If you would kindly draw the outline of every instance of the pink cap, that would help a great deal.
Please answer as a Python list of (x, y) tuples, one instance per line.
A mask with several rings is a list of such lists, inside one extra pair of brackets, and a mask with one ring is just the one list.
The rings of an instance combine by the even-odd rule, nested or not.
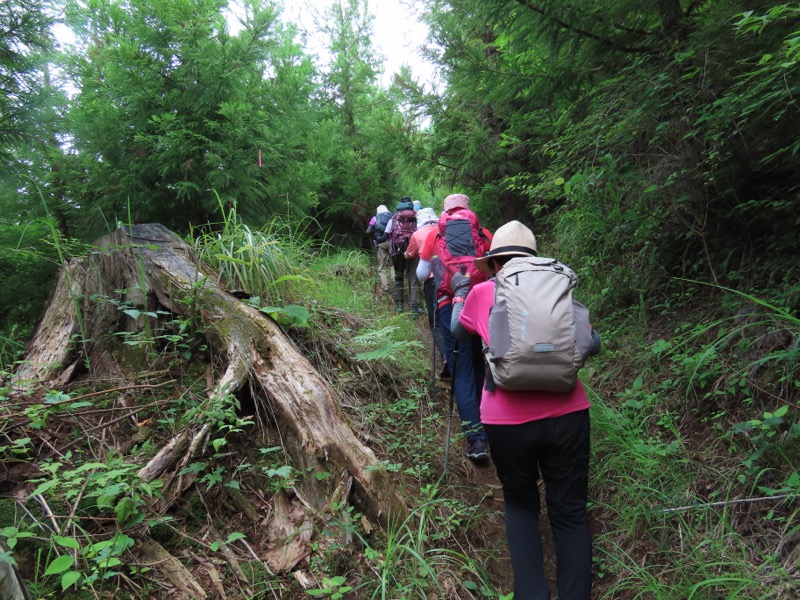
[(469, 209), (469, 197), (464, 194), (451, 194), (445, 198), (444, 203), (444, 211), (448, 212), (456, 208)]

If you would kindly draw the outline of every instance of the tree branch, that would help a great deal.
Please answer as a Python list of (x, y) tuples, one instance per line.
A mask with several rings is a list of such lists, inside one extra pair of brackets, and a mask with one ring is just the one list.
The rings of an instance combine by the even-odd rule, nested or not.
[(534, 4), (529, 0), (514, 0), (520, 5), (549, 19), (565, 29), (598, 42), (614, 51), (641, 53), (648, 53), (651, 49), (644, 47), (629, 47), (619, 46), (613, 41), (581, 28), (573, 26), (562, 20), (549, 14), (543, 7)]

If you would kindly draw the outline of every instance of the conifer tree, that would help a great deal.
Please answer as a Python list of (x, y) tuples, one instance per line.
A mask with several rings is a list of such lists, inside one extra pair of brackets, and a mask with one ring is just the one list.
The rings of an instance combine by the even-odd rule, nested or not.
[(44, 13), (44, 2), (40, 0), (8, 0), (0, 4), (0, 91), (0, 167), (5, 174), (15, 169), (12, 165), (16, 152), (14, 148), (21, 143), (30, 145), (30, 136), (34, 134), (36, 113), (47, 106), (47, 91), (43, 83), (45, 58), (52, 44), (49, 29), (52, 19)]
[(400, 155), (398, 135), (404, 123), (395, 100), (379, 86), (378, 78), (382, 59), (372, 45), (373, 19), (365, 0), (342, 0), (334, 3), (325, 15), (321, 30), (327, 37), (327, 46), (330, 62), (322, 77), (321, 108), (329, 144), (330, 178), (324, 189), (322, 209), (326, 218), (338, 215), (345, 218), (351, 229), (362, 229), (377, 204), (390, 204), (404, 193), (397, 186), (399, 179), (396, 167)]
[(69, 115), (74, 125), (74, 195), (86, 206), (103, 213), (105, 220), (131, 218), (158, 221), (183, 231), (188, 223), (201, 224), (219, 218), (216, 194), (252, 223), (259, 224), (276, 212), (305, 215), (312, 204), (317, 170), (305, 161), (303, 146), (313, 126), (307, 110), (311, 87), (312, 66), (294, 42), (291, 32), (281, 27), (273, 4), (259, 0), (246, 1), (241, 30), (232, 34), (224, 13), (227, 2), (220, 0), (133, 1), (95, 0), (87, 4), (71, 3), (69, 12), (71, 23), (84, 42), (83, 52), (72, 57), (71, 74), (78, 92)]

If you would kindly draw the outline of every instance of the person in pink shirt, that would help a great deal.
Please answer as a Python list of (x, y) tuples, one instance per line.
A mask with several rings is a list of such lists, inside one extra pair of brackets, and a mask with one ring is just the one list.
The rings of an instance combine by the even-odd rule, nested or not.
[[(507, 540), (514, 574), (514, 600), (550, 600), (550, 589), (544, 574), (539, 520), (540, 504), (538, 481), (540, 474), (544, 481), (547, 510), (555, 546), (557, 562), (557, 587), (559, 600), (589, 600), (591, 587), (592, 545), (587, 513), (590, 443), (589, 400), (580, 380), (570, 392), (512, 391), (485, 385), (481, 395), (480, 418), (487, 436), (491, 457), (503, 488)], [(485, 344), (489, 343), (489, 314), (494, 302), (494, 278), (476, 285), (470, 290), (468, 278), (457, 275), (453, 280), (454, 296), (451, 329), (456, 338), (466, 334), (478, 334)], [(511, 257), (537, 254), (536, 238), (529, 228), (517, 221), (511, 221), (496, 230), (489, 252), (473, 264), (492, 278)], [(594, 353), (599, 349), (599, 338), (595, 338)]]

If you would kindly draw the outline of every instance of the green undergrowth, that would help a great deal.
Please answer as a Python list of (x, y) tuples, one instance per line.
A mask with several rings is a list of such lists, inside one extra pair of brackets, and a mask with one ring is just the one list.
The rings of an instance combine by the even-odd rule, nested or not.
[[(277, 221), (258, 231), (244, 226), (231, 213), (217, 232), (198, 235), (194, 240), (199, 258), (220, 272), (223, 284), (282, 325), (327, 381), (359, 438), (377, 455), (377, 465), (394, 479), (410, 511), (402, 520), (391, 515), (386, 529), (374, 526), (339, 492), (332, 497), (329, 510), (313, 517), (308, 557), (299, 565), (311, 580), (304, 591), (290, 574), (272, 575), (251, 555), (254, 547), (260, 554), (269, 542), (258, 523), (270, 509), (271, 499), (305, 489), (306, 482), (334, 483), (342, 474), (317, 472), (293, 463), (268, 415), (259, 414), (247, 392), (208, 396), (208, 380), (214, 369), (213, 347), (205, 342), (202, 314), (179, 319), (165, 311), (135, 306), (125, 300), (131, 290), (85, 299), (140, 325), (123, 332), (110, 332), (108, 350), (120, 368), (134, 370), (141, 389), (113, 392), (102, 378), (51, 390), (3, 388), (0, 453), (11, 474), (1, 490), (5, 503), (0, 522), (1, 560), (15, 565), (35, 597), (82, 597), (157, 598), (169, 591), (150, 566), (140, 564), (133, 549), (140, 539), (152, 539), (185, 561), (196, 576), (205, 577), (198, 564), (214, 564), (231, 598), (254, 598), (278, 592), (284, 597), (442, 598), (454, 593), (496, 599), (507, 585), (490, 572), (501, 549), (480, 539), (488, 509), (479, 490), (459, 484), (465, 465), (451, 461), (452, 482), (441, 479), (446, 402), (430, 396), (430, 347), (420, 341), (426, 330), (408, 313), (396, 315), (388, 298), (375, 297), (371, 255), (365, 252), (335, 249)], [(161, 480), (145, 481), (138, 472), (172, 437), (185, 430), (208, 432), (191, 460), (181, 464), (166, 489)], [(164, 497), (164, 490), (184, 483), (187, 490), (180, 499)], [(234, 556), (245, 578), (235, 576), (223, 557)], [(6, 494), (27, 480), (26, 493), (14, 499)], [(97, 436), (117, 414), (107, 440)], [(123, 411), (132, 406), (142, 407), (130, 417)], [(454, 454), (463, 440), (453, 434)], [(45, 434), (52, 437), (48, 447), (39, 442)], [(193, 307), (191, 292), (183, 302)]]
[(604, 352), (589, 366), (594, 434), (591, 492), (595, 540), (596, 587), (604, 598), (781, 598), (797, 596), (798, 511), (800, 500), (798, 397), (800, 393), (800, 322), (790, 306), (795, 292), (790, 288), (766, 298), (690, 281), (690, 299), (615, 315), (597, 323), (605, 344)]
[[(15, 561), (36, 597), (76, 597), (113, 593), (116, 597), (151, 598), (163, 593), (150, 570), (133, 559), (132, 545), (149, 535), (177, 557), (186, 552), (216, 566), (234, 598), (257, 597), (280, 592), (284, 597), (381, 598), (508, 597), (510, 583), (500, 507), (463, 458), (461, 434), (451, 436), (449, 476), (443, 477), (448, 390), (433, 376), (427, 322), (394, 312), (392, 299), (379, 294), (371, 253), (335, 247), (277, 221), (260, 230), (244, 227), (231, 213), (217, 232), (195, 236), (198, 255), (222, 274), (222, 283), (279, 323), (327, 381), (358, 438), (376, 454), (376, 469), (387, 471), (406, 500), (408, 518), (390, 518), (387, 528), (377, 527), (335, 493), (326, 514), (315, 516), (303, 569), (313, 583), (305, 591), (288, 575), (270, 575), (247, 549), (267, 547), (261, 520), (272, 498), (293, 494), (313, 480), (334, 489), (339, 474), (314, 471), (290, 461), (283, 435), (266, 415), (259, 414), (248, 392), (208, 397), (208, 378), (214, 374), (214, 352), (204, 342), (204, 319), (145, 310), (114, 296), (88, 299), (148, 326), (114, 335), (110, 352), (121, 367), (133, 365), (148, 389), (96, 395), (110, 386), (85, 378), (78, 387), (48, 390), (2, 390), (1, 454), (11, 482), (27, 483), (25, 500), (17, 502), (6, 482), (0, 507), (0, 539), (6, 546), (0, 560)], [(798, 510), (800, 449), (797, 285), (788, 279), (783, 286), (751, 285), (753, 293), (687, 280), (672, 281), (668, 292), (654, 299), (640, 293), (634, 303), (592, 301), (604, 288), (587, 284), (579, 296), (590, 308), (616, 306), (612, 312), (593, 311), (605, 349), (586, 366), (584, 379), (592, 400), (591, 516), (595, 538), (595, 595), (599, 598), (781, 598), (798, 596)], [(159, 481), (145, 482), (137, 472), (171, 437), (188, 426), (208, 429), (204, 450), (177, 471), (188, 489), (167, 513), (156, 510), (164, 495)], [(108, 440), (92, 434), (124, 406), (143, 405), (134, 418), (121, 420)], [(226, 549), (236, 556), (249, 586), (224, 566)]]
[[(376, 579), (364, 581), (353, 597), (377, 598), (446, 597), (445, 589), (459, 589), (483, 598), (497, 598), (508, 584), (493, 577), (484, 566), (497, 560), (501, 547), (485, 545), (481, 537), (486, 509), (471, 487), (460, 489), (459, 479), (442, 481), (442, 456), (446, 415), (441, 388), (434, 399), (430, 397), (431, 369), (431, 348), (421, 335), (422, 322), (414, 319), (410, 313), (395, 314), (389, 297), (379, 295), (373, 257), (364, 251), (342, 251), (318, 254), (310, 263), (309, 272), (316, 285), (310, 326), (298, 339), (341, 397), (343, 407), (357, 433), (377, 455), (383, 467), (393, 474), (412, 512), (405, 522), (391, 522), (378, 548), (385, 562)], [(460, 434), (453, 433), (452, 452), (460, 452)], [(367, 560), (377, 550), (363, 540)], [(450, 465), (453, 471), (464, 466)]]

